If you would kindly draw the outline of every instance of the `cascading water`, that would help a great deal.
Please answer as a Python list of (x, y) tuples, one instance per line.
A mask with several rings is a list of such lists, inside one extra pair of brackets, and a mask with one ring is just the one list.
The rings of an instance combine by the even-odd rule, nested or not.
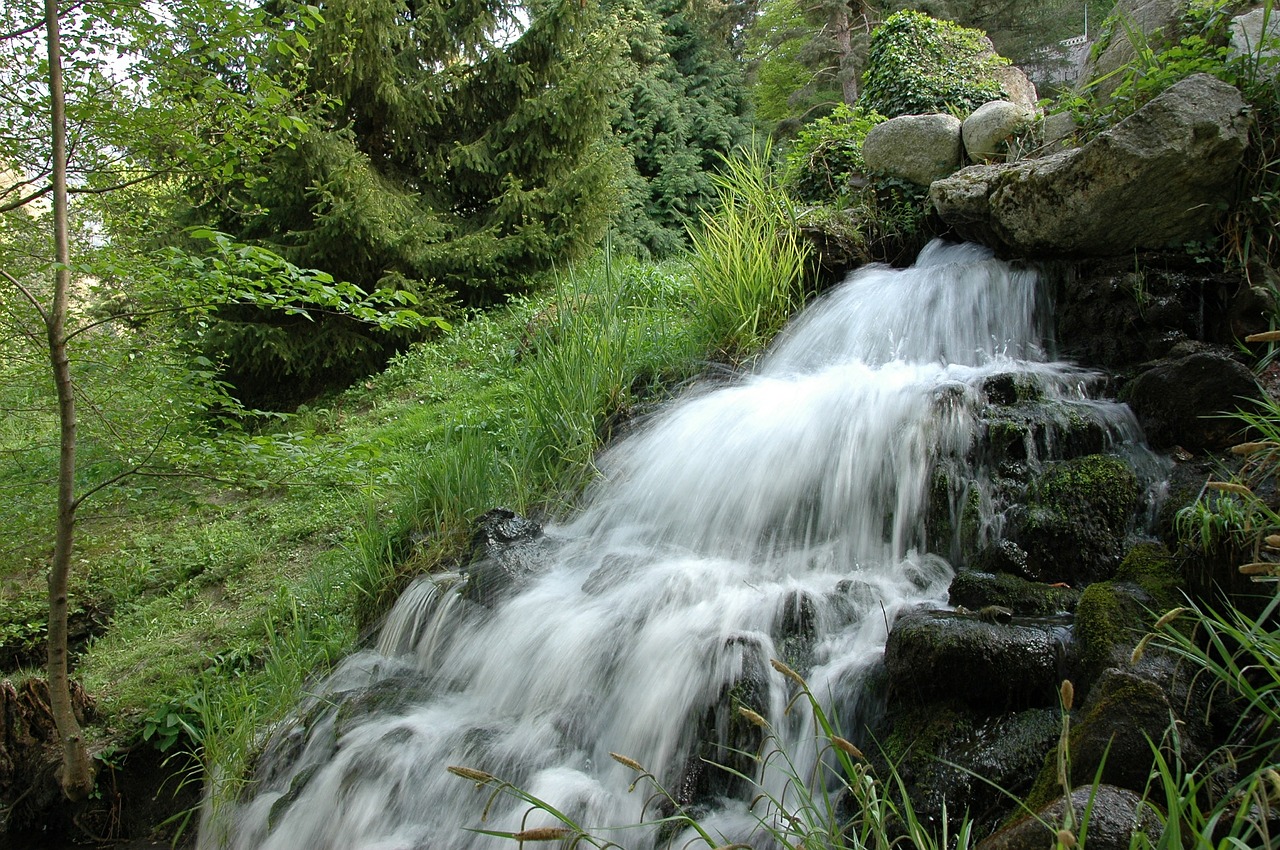
[[(906, 606), (944, 604), (952, 567), (926, 550), (925, 517), (933, 474), (939, 463), (961, 464), (975, 443), (983, 381), (1009, 372), (1037, 382), (1045, 395), (1084, 411), (1103, 426), (1114, 448), (1140, 440), (1127, 408), (1084, 398), (1085, 372), (1047, 360), (1040, 341), (1035, 276), (993, 260), (982, 248), (933, 244), (909, 270), (863, 269), (795, 320), (754, 376), (682, 399), (604, 455), (602, 480), (575, 521), (548, 530), (549, 554), (543, 568), (499, 601), (484, 607), (457, 593), (447, 577), (424, 578), (406, 592), (390, 616), (377, 648), (349, 657), (264, 755), (254, 798), (204, 819), (201, 848), (482, 848), (504, 843), (467, 828), (512, 830), (555, 823), (542, 812), (522, 820), (529, 806), (501, 796), (481, 824), (488, 793), (445, 770), (451, 764), (487, 771), (524, 789), (593, 830), (639, 823), (657, 815), (645, 791), (627, 792), (635, 773), (609, 756), (619, 752), (646, 766), (682, 801), (699, 804), (711, 828), (736, 841), (753, 829), (746, 803), (756, 792), (701, 761), (733, 761), (732, 747), (749, 746), (733, 733), (733, 706), (742, 704), (769, 718), (799, 777), (809, 775), (816, 748), (802, 711), (783, 716), (794, 687), (768, 662), (784, 658), (846, 719), (858, 712), (859, 680), (881, 657), (890, 621)], [(627, 847), (647, 847), (672, 838), (650, 828), (608, 835)], [(767, 774), (755, 780), (775, 793), (789, 777)]]

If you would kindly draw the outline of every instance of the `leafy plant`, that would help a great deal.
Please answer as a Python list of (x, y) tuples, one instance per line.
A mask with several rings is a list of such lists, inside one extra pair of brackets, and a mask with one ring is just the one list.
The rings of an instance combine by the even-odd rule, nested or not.
[(1157, 765), (1146, 792), (1144, 805), (1164, 825), (1158, 842), (1137, 834), (1135, 848), (1168, 848), (1269, 847), (1275, 844), (1274, 818), (1280, 802), (1280, 777), (1276, 767), (1280, 752), (1280, 620), (1280, 592), (1276, 592), (1257, 616), (1249, 616), (1234, 608), (1222, 612), (1193, 604), (1170, 611), (1157, 622), (1155, 632), (1146, 636), (1135, 651), (1135, 659), (1154, 641), (1192, 669), (1194, 677), (1205, 680), (1206, 691), (1221, 715), (1236, 718), (1223, 745), (1199, 760), (1188, 762), (1176, 725), (1170, 729), (1171, 754), (1152, 743)]
[(1004, 93), (994, 72), (1009, 62), (995, 53), (982, 32), (910, 10), (895, 13), (873, 31), (859, 105), (865, 109), (891, 118), (902, 115), (947, 112), (966, 114), (984, 103), (1001, 97)]
[(859, 106), (851, 106), (841, 103), (831, 113), (805, 125), (798, 133), (786, 154), (785, 185), (800, 201), (827, 202), (848, 197), (854, 190), (854, 178), (865, 174), (866, 168), (862, 153), (862, 145), (869, 131), (884, 120), (883, 116)]

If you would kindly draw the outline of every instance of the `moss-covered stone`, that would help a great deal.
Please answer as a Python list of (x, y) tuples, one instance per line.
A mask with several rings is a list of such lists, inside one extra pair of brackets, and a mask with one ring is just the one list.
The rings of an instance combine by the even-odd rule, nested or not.
[(1015, 615), (1026, 616), (1050, 615), (1074, 610), (1081, 591), (1030, 581), (1009, 573), (992, 573), (963, 569), (958, 572), (950, 587), (950, 603), (976, 610), (985, 606), (998, 605), (1012, 609)]
[(1119, 563), (1127, 528), (1139, 505), (1141, 492), (1136, 475), (1124, 460), (1109, 455), (1089, 455), (1049, 465), (1034, 484), (1019, 524), (1018, 541), (1028, 553), (1031, 577), (1043, 580), (1082, 584), (1111, 577)]

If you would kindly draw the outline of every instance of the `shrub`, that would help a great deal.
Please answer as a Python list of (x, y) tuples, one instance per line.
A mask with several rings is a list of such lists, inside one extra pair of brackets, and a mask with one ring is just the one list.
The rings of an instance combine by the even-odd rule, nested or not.
[(833, 198), (846, 198), (854, 189), (853, 178), (866, 172), (862, 146), (866, 136), (873, 127), (885, 120), (884, 116), (860, 106), (851, 106), (841, 103), (833, 112), (806, 125), (799, 133), (786, 156), (785, 185), (800, 200), (811, 202), (828, 202)]
[(872, 33), (868, 61), (859, 105), (864, 109), (891, 117), (942, 112), (967, 113), (984, 103), (1005, 96), (995, 73), (997, 69), (1008, 64), (1008, 60), (997, 55), (982, 32), (912, 11), (904, 11), (892, 15)]

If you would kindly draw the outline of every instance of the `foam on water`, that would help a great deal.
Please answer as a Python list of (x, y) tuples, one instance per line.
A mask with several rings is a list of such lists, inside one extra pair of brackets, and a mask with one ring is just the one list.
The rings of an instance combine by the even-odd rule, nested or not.
[[(978, 247), (935, 244), (909, 269), (865, 268), (811, 307), (789, 327), (757, 373), (733, 384), (692, 393), (603, 455), (601, 480), (574, 521), (548, 530), (554, 553), (547, 568), (491, 610), (461, 599), (447, 577), (423, 578), (406, 592), (390, 616), (377, 648), (351, 656), (298, 714), (309, 719), (282, 731), (264, 759), (256, 797), (204, 820), (199, 846), (285, 850), (497, 847), (505, 843), (466, 828), (515, 830), (554, 822), (502, 796), (481, 824), (488, 793), (445, 771), (450, 764), (484, 770), (524, 788), (594, 830), (633, 824), (655, 815), (644, 791), (627, 792), (635, 774), (608, 754), (623, 753), (673, 784), (697, 754), (699, 728), (736, 685), (775, 726), (801, 776), (815, 755), (804, 712), (782, 714), (793, 688), (768, 662), (785, 656), (802, 669), (815, 694), (838, 694), (841, 715), (856, 714), (859, 677), (881, 657), (889, 623), (904, 606), (944, 603), (951, 565), (925, 550), (924, 515), (935, 465), (962, 459), (975, 440), (983, 380), (1009, 371), (1029, 376), (1049, 395), (1103, 422), (1115, 446), (1140, 441), (1126, 408), (1087, 399), (1088, 373), (1045, 359), (1034, 274), (999, 263)], [(754, 821), (742, 800), (723, 800), (705, 822), (739, 840)], [(609, 837), (630, 848), (652, 846), (655, 832), (637, 829)], [(756, 777), (767, 788), (779, 789), (785, 775)]]

